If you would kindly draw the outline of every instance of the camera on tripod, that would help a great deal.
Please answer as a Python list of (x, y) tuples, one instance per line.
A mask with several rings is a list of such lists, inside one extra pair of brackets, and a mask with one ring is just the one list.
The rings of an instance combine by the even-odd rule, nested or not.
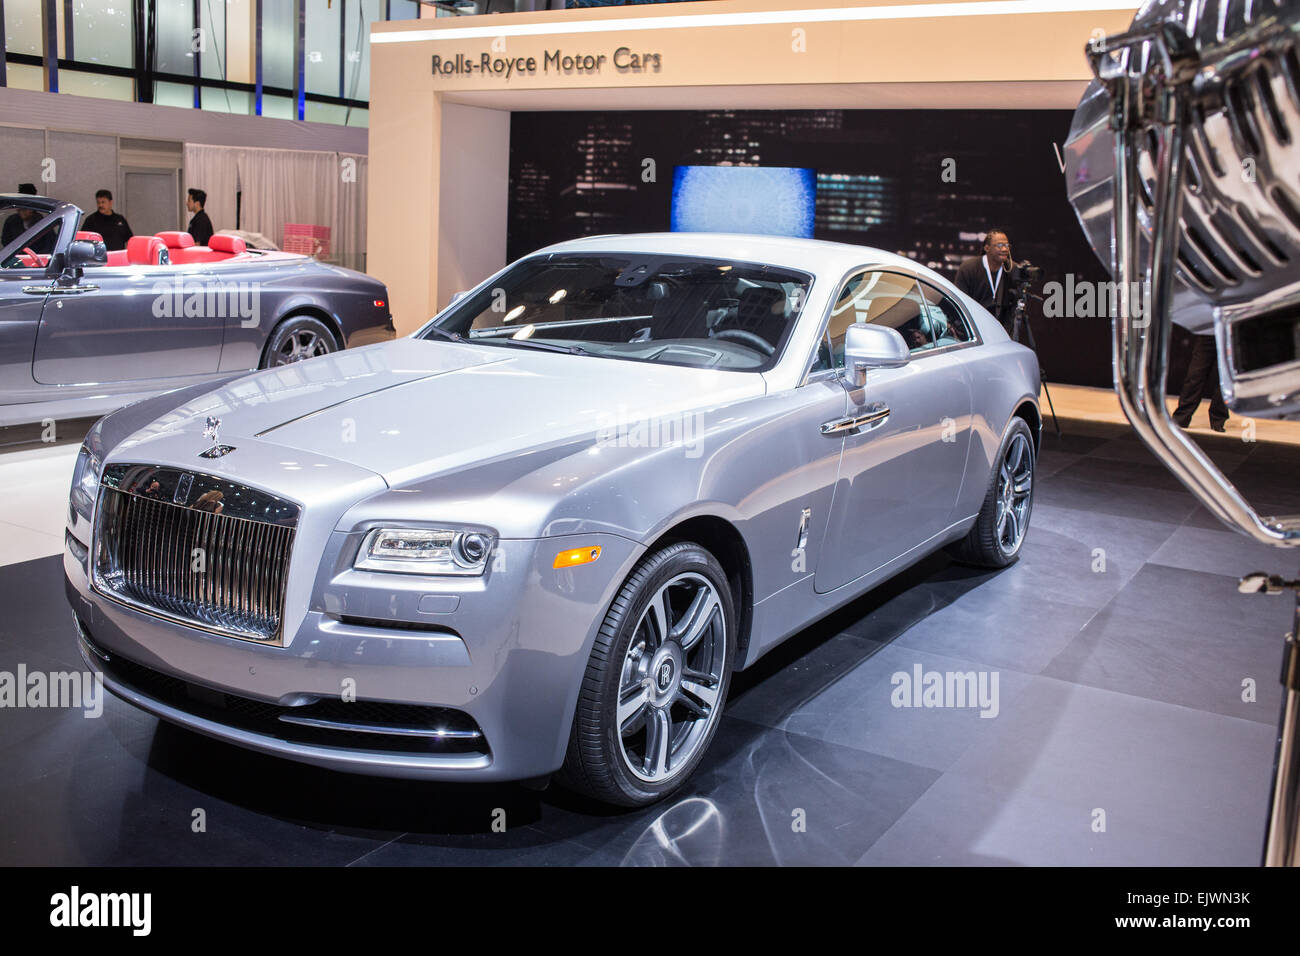
[[(1042, 280), (1043, 268), (1033, 265), (1028, 259), (1017, 263), (1012, 260), (1007, 289), (1008, 302), (1012, 303), (1010, 321), (1006, 325), (1012, 341), (1026, 345), (1037, 354), (1037, 345), (1028, 318), (1028, 300), (1032, 298), (1042, 301), (1042, 296), (1030, 291), (1032, 286)], [(1043, 391), (1047, 399), (1056, 433), (1060, 437), (1061, 431), (1047, 383), (1047, 376), (1040, 363), (1039, 368)]]
[(1034, 265), (1027, 259), (1017, 263), (1013, 261), (1009, 276), (1009, 291), (1013, 297), (1019, 298), (1021, 294), (1033, 285), (1041, 280), (1043, 272), (1042, 268)]

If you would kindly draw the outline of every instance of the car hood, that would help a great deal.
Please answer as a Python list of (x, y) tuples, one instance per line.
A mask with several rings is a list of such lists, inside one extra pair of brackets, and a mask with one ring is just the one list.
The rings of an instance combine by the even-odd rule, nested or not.
[[(648, 419), (660, 420), (765, 394), (762, 374), (717, 371), (503, 347), (405, 338), (248, 375), (191, 399), (133, 434), (129, 443), (135, 447), (193, 433), (196, 452), (213, 444), (201, 435), (209, 418), (219, 418), (219, 442), (236, 447), (222, 463), (233, 464), (241, 439), (299, 450), (342, 461), (379, 474), (392, 486), (504, 456), (590, 437), (611, 437)], [(157, 447), (174, 447), (174, 441), (160, 441)]]

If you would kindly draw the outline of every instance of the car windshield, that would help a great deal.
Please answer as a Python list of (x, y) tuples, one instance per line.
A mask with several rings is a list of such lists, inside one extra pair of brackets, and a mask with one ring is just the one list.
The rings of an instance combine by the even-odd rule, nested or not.
[(491, 285), (453, 305), (422, 337), (446, 337), (449, 333), (483, 345), (568, 351), (610, 358), (732, 370), (763, 371), (773, 367), (797, 320), (811, 286), (810, 275), (776, 266), (719, 259), (628, 253), (602, 255), (561, 254), (523, 259)]

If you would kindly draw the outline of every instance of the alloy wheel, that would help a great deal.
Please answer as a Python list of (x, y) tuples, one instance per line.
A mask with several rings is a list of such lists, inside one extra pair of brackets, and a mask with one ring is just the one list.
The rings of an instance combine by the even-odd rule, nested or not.
[(1033, 454), (1027, 437), (1023, 434), (1015, 434), (1008, 446), (999, 467), (996, 533), (999, 548), (1006, 555), (1013, 555), (1018, 551), (1027, 529), (1032, 498), (1033, 476)]
[(715, 586), (701, 574), (686, 572), (671, 579), (657, 590), (636, 625), (622, 664), (616, 716), (620, 753), (627, 769), (641, 781), (660, 784), (672, 779), (697, 754), (721, 711), (720, 693), (727, 650), (726, 618)]
[(321, 336), (311, 329), (300, 329), (289, 335), (276, 354), (276, 365), (286, 365), (329, 353), (331, 349)]

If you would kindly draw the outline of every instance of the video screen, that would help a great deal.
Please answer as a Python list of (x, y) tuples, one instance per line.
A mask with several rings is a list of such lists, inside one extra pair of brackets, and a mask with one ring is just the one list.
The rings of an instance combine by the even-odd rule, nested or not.
[(814, 229), (816, 185), (816, 170), (804, 168), (729, 166), (676, 166), (674, 172), (671, 205), (671, 230), (677, 232), (718, 232), (773, 235), (812, 238)]

